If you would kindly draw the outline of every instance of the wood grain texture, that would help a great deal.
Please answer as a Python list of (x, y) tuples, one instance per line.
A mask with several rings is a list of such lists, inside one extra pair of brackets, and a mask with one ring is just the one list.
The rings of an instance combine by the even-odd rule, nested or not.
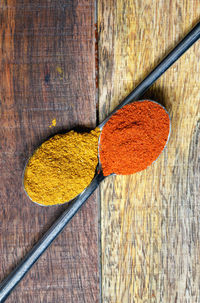
[[(65, 1), (47, 0), (40, 1), (22, 0), (2, 0), (0, 4), (0, 147), (0, 203), (1, 207), (0, 218), (0, 280), (4, 279), (42, 234), (67, 206), (47, 208), (34, 205), (26, 196), (22, 187), (22, 177), (24, 166), (28, 158), (39, 144), (53, 134), (79, 126), (93, 128), (96, 124), (95, 77), (94, 14), (94, 2), (90, 0)], [(98, 302), (99, 298), (98, 251), (97, 204), (96, 195), (93, 195), (87, 203), (45, 254), (41, 258), (10, 296), (6, 302), (18, 303), (93, 302)], [(48, 128), (54, 118), (57, 122), (56, 127)]]
[[(169, 111), (172, 119), (172, 132), (168, 147), (158, 160), (146, 170), (131, 176), (124, 177), (120, 176), (107, 178), (101, 186), (101, 228), (102, 258), (102, 303), (145, 303), (149, 302), (178, 303), (188, 302), (193, 303), (200, 302), (200, 231), (199, 154), (200, 149), (199, 142), (200, 130), (199, 119), (200, 93), (199, 74), (200, 46), (198, 41), (188, 52), (155, 83), (145, 96), (164, 104)], [(99, 57), (99, 111), (101, 120), (145, 77), (160, 60), (197, 22), (200, 14), (199, 0), (170, 1), (156, 0), (141, 1), (119, 0), (115, 1), (99, 0), (98, 13)]]

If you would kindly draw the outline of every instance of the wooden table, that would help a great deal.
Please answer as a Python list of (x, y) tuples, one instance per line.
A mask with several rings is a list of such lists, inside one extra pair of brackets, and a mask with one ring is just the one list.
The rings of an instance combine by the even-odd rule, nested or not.
[[(0, 281), (8, 274), (67, 206), (41, 207), (31, 203), (24, 193), (22, 185), (22, 176), (25, 163), (36, 147), (53, 134), (76, 127), (92, 128), (108, 114), (153, 68), (163, 57), (197, 22), (200, 14), (199, 0), (152, 1), (108, 0), (71, 0), (67, 1), (45, 0), (3, 0), (0, 4), (0, 159), (0, 201), (1, 205), (0, 222)], [(172, 122), (172, 133), (168, 147), (156, 163), (143, 172), (130, 176), (108, 178), (73, 219), (66, 229), (40, 259), (5, 302), (30, 303), (59, 303), (63, 302), (86, 303), (146, 303), (200, 302), (200, 227), (199, 162), (200, 140), (199, 106), (200, 102), (199, 66), (200, 54), (198, 41), (178, 62), (157, 81), (145, 96), (164, 104), (171, 114)], [(55, 127), (49, 127), (54, 118), (57, 123)], [(98, 64), (95, 37), (98, 41)], [(95, 81), (97, 70), (98, 66), (98, 81)], [(97, 31), (95, 25), (97, 14)]]

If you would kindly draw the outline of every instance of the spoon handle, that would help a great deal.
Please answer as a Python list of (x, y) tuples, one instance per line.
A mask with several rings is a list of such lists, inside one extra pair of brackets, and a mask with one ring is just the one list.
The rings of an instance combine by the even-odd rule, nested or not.
[(4, 302), (10, 293), (13, 289), (21, 280), (37, 260), (50, 245), (54, 239), (58, 236), (63, 229), (84, 203), (95, 190), (99, 185), (101, 181), (105, 178), (101, 170), (94, 178), (89, 187), (70, 203), (66, 210), (63, 213), (43, 236), (35, 245), (19, 264), (0, 285), (0, 303)]
[(200, 21), (183, 39), (154, 69), (133, 91), (112, 111), (109, 115), (99, 126), (101, 129), (114, 113), (125, 105), (135, 100), (138, 100), (159, 77), (174, 63), (200, 38)]

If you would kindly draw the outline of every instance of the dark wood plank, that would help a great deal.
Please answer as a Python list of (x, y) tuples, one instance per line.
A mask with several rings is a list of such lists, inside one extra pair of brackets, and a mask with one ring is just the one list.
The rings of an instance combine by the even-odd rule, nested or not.
[[(29, 156), (39, 144), (51, 135), (60, 131), (67, 130), (80, 125), (91, 128), (96, 125), (94, 33), (94, 4), (92, 0), (85, 1), (27, 0), (6, 0), (0, 3), (0, 115), (1, 119), (0, 132), (0, 170), (1, 174), (0, 189), (0, 281), (4, 278), (41, 236), (41, 235), (67, 206), (63, 206), (47, 208), (38, 206), (30, 202), (22, 189), (22, 177), (24, 166)], [(97, 205), (96, 194), (87, 203), (69, 225), (8, 298), (7, 302), (29, 303), (52, 302), (98, 302), (99, 292), (98, 279), (98, 250)], [(56, 127), (48, 128), (55, 117), (57, 122)]]

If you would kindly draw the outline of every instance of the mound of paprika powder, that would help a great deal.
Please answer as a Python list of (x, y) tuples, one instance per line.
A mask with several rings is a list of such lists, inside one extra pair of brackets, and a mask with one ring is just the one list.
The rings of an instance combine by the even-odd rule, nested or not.
[(101, 134), (99, 152), (100, 159), (104, 176), (109, 175), (113, 173), (121, 175), (129, 175), (144, 170), (156, 160), (164, 148), (168, 139), (170, 128), (170, 121), (169, 116), (163, 107), (155, 102), (148, 100), (134, 102), (125, 106), (114, 114), (104, 126)]

